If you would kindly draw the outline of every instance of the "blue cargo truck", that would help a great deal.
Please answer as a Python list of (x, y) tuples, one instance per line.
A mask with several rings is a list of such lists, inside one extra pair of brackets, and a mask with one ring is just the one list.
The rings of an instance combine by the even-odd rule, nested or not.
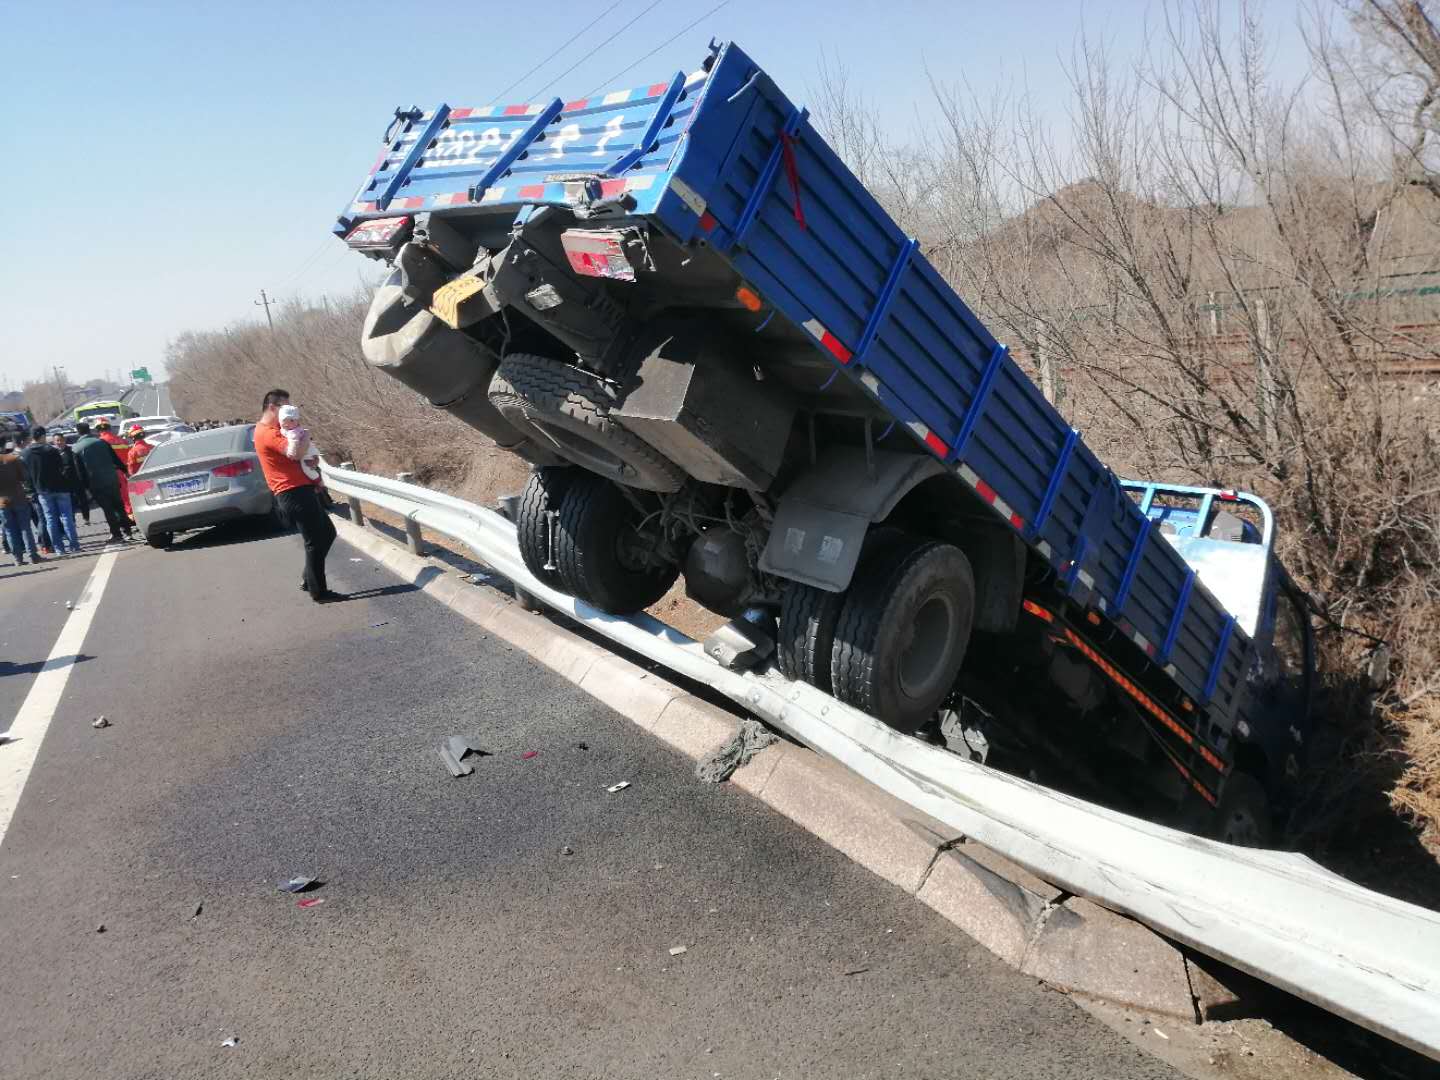
[(1248, 493), (1118, 480), (1069, 425), (773, 81), (740, 47), (714, 44), (700, 69), (587, 99), (395, 111), (376, 162), (334, 227), (348, 245), (391, 267), (368, 312), (362, 343), (368, 360), (534, 466), (514, 511), (522, 556), (535, 576), (607, 612), (630, 613), (657, 601), (682, 576), (690, 597), (752, 630), (770, 627), (778, 667), (906, 732), (929, 738), (943, 725), (1043, 778), (1064, 770), (1086, 789), (1166, 812), (1235, 842), (1262, 842), (1302, 764), (1309, 733), (1314, 661), (1307, 606), (1273, 553), (1274, 525), (1267, 505)]

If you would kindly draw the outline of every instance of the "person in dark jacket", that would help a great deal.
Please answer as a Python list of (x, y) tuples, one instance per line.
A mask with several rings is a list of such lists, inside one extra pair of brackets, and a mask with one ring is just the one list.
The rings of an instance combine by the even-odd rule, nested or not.
[(111, 533), (111, 540), (117, 542), (129, 537), (133, 531), (133, 525), (124, 513), (118, 477), (123, 471), (123, 466), (113, 447), (90, 433), (89, 424), (80, 423), (75, 427), (79, 436), (73, 450), (82, 480), (96, 503), (104, 514)]
[(30, 447), (30, 429), (23, 429), (14, 436), (13, 443), (15, 451), (25, 461), (26, 467), (25, 489), (30, 506), (30, 521), (38, 537), (40, 551), (47, 555), (53, 555), (55, 551), (47, 521), (40, 503), (35, 485), (35, 473), (26, 457)]
[(62, 474), (66, 487), (70, 494), (74, 510), (80, 514), (85, 524), (90, 525), (90, 501), (88, 493), (81, 479), (78, 464), (70, 447), (62, 433), (56, 432), (50, 436), (50, 443), (62, 457)]
[(24, 463), (11, 444), (0, 455), (0, 518), (5, 530), (9, 547), (18, 565), (24, 565), (26, 549), (34, 562), (42, 561), (36, 547), (34, 535), (30, 528), (30, 508), (25, 486), (27, 476)]
[(46, 428), (37, 426), (32, 433), (33, 441), (21, 454), (54, 551), (62, 555), (66, 553), (67, 543), (71, 554), (80, 552), (71, 497), (63, 475), (63, 460), (60, 454), (45, 441)]

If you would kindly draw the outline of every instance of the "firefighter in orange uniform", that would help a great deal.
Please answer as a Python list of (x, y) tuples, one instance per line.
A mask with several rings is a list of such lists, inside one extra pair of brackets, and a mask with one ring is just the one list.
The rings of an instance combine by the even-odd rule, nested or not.
[[(130, 447), (123, 438), (112, 431), (109, 419), (102, 417), (96, 424), (98, 438), (111, 445), (116, 455), (122, 462), (126, 462)], [(133, 520), (128, 488), (128, 474), (122, 470), (118, 474), (122, 504), (127, 518)]]

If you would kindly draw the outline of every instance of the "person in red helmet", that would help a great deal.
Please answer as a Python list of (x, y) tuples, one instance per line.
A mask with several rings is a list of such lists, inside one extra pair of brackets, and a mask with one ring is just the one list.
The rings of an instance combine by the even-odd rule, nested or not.
[(146, 440), (143, 427), (137, 423), (130, 427), (128, 433), (132, 444), (126, 459), (129, 475), (134, 476), (143, 466), (143, 462), (154, 447)]
[[(123, 466), (126, 462), (130, 447), (124, 439), (113, 431), (109, 417), (101, 417), (96, 424), (97, 437), (111, 446)], [(123, 467), (118, 474), (119, 487), (121, 500), (126, 519), (130, 522), (130, 528), (134, 526), (128, 487), (128, 474)]]

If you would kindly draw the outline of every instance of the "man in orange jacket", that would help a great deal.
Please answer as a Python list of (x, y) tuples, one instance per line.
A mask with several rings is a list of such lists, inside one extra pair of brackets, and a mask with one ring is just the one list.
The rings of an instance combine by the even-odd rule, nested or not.
[(301, 531), (305, 553), (305, 565), (301, 586), (317, 604), (346, 599), (328, 589), (325, 571), (325, 559), (336, 537), (336, 530), (319, 497), (319, 480), (308, 475), (299, 460), (292, 459), (286, 452), (286, 440), (278, 422), (278, 407), (290, 404), (287, 391), (276, 389), (268, 392), (263, 399), (261, 417), (254, 430), (254, 445), (264, 476), (284, 520)]

